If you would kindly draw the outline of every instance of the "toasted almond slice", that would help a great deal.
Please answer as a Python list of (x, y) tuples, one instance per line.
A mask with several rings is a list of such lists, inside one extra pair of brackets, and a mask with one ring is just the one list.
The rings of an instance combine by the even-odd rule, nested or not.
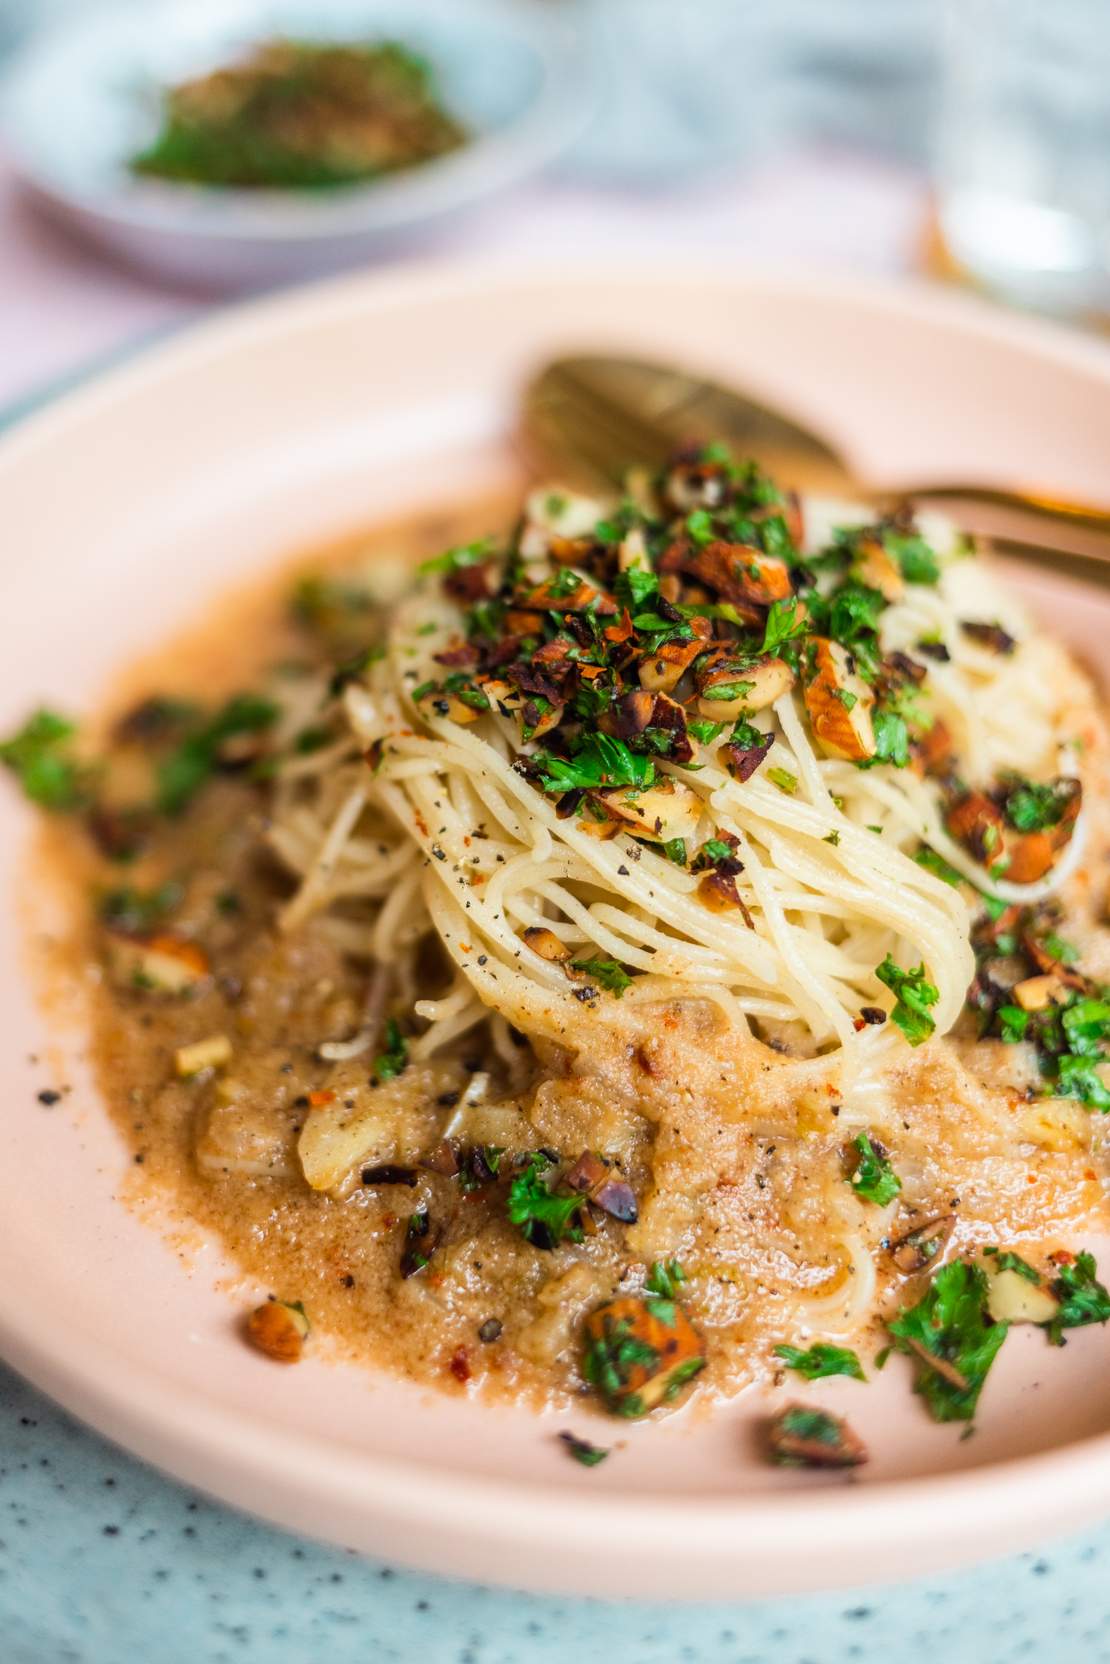
[(888, 603), (892, 604), (900, 600), (905, 592), (905, 581), (897, 563), (889, 554), (878, 539), (868, 536), (859, 539), (852, 567), (853, 575), (863, 584), (878, 591)]
[(946, 826), (951, 836), (966, 848), (975, 859), (985, 865), (994, 865), (1003, 857), (1005, 845), (1004, 819), (1001, 809), (985, 793), (976, 790), (967, 793), (951, 805), (946, 816)]
[(1044, 1011), (1051, 1003), (1063, 1003), (1069, 996), (1069, 991), (1057, 974), (1051, 972), (1025, 979), (1014, 986), (1012, 990), (1013, 997), (1022, 1010), (1029, 1012)]
[(804, 690), (805, 702), (815, 736), (826, 753), (850, 761), (863, 761), (875, 755), (877, 749), (871, 718), (874, 695), (867, 683), (854, 671), (850, 654), (838, 642), (818, 637), (813, 641), (813, 673)]
[(208, 976), (210, 967), (207, 955), (197, 943), (166, 933), (143, 937), (111, 933), (108, 938), (108, 959), (110, 975), (118, 986), (146, 992), (172, 995), (183, 993), (195, 987)]
[(606, 509), (600, 501), (568, 490), (558, 485), (546, 485), (534, 489), (526, 498), (524, 524), (519, 545), (520, 554), (526, 560), (535, 560), (547, 554), (555, 538), (570, 539), (587, 536), (604, 515)]
[(230, 1039), (226, 1035), (218, 1034), (179, 1048), (175, 1052), (175, 1073), (182, 1078), (190, 1078), (206, 1070), (221, 1067), (232, 1060), (233, 1050)]
[[(768, 657), (742, 669), (725, 666), (709, 669), (699, 680), (698, 712), (705, 718), (716, 721), (728, 721), (763, 710), (788, 691), (794, 682), (794, 673), (785, 661), (776, 657)], [(712, 695), (732, 686), (742, 689), (736, 698), (724, 699)]]
[(704, 1365), (704, 1352), (701, 1339), (679, 1301), (628, 1295), (614, 1298), (592, 1311), (583, 1322), (584, 1374), (612, 1413), (634, 1418), (672, 1400)]
[(618, 568), (622, 573), (634, 569), (650, 570), (650, 560), (643, 528), (639, 526), (633, 526), (621, 541), (618, 552)]
[(1059, 1302), (1050, 1291), (1011, 1268), (995, 1270), (985, 1265), (989, 1286), (987, 1305), (991, 1317), (997, 1322), (1041, 1324), (1051, 1322), (1059, 1310)]
[(418, 707), (425, 718), (431, 717), (446, 718), (460, 725), (468, 725), (476, 722), (482, 713), (460, 699), (456, 694), (439, 691), (430, 691), (417, 701)]
[(641, 790), (624, 787), (610, 789), (597, 794), (609, 811), (631, 827), (638, 836), (665, 843), (676, 837), (692, 838), (702, 811), (701, 801), (692, 790), (680, 782), (668, 780)]
[(251, 1345), (275, 1361), (286, 1363), (299, 1362), (310, 1326), (303, 1304), (271, 1300), (262, 1304), (249, 1314), (245, 1327), (246, 1336)]
[[(588, 577), (570, 566), (566, 566), (518, 599), (518, 604), (527, 610), (557, 611), (561, 613), (593, 611), (600, 615), (614, 615), (619, 611), (615, 600), (592, 583)], [(567, 574), (579, 580), (574, 588), (570, 589), (567, 580)]]
[(528, 947), (546, 961), (559, 962), (570, 959), (572, 951), (552, 930), (542, 927), (527, 927), (523, 934), (523, 940)]
[(655, 652), (641, 660), (637, 670), (641, 687), (650, 692), (670, 693), (688, 668), (705, 650), (706, 642), (696, 639), (689, 642), (674, 642), (664, 644)]

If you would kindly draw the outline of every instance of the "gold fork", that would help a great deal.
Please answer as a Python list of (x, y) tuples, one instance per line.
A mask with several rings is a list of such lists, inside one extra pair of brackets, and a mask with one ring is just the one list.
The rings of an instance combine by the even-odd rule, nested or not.
[(807, 490), (854, 499), (894, 499), (941, 504), (966, 529), (988, 534), (999, 552), (1110, 586), (1110, 511), (1030, 491), (1006, 490), (962, 482), (923, 485), (909, 482), (898, 490), (875, 493), (852, 474), (833, 445), (775, 409), (743, 393), (670, 366), (616, 356), (582, 355), (558, 358), (539, 372), (527, 386), (521, 405), (521, 436), (529, 461), (592, 485), (618, 483), (631, 464), (659, 465), (678, 443), (724, 438), (741, 454), (754, 457), (769, 471)]

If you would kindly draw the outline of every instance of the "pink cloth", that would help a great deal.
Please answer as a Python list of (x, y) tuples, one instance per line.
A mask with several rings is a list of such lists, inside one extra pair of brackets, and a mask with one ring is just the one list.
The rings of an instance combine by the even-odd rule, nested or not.
[[(556, 179), (543, 180), (515, 195), (492, 202), (421, 247), (437, 257), (482, 251), (588, 259), (591, 254), (626, 250), (633, 271), (637, 259), (680, 250), (719, 252), (724, 259), (783, 256), (838, 267), (895, 273), (913, 266), (924, 208), (924, 187), (918, 178), (895, 167), (851, 155), (795, 155), (752, 170), (732, 170), (677, 192), (642, 194)], [(118, 265), (33, 209), (20, 195), (11, 172), (0, 157), (0, 409), (171, 324), (211, 311), (219, 300), (159, 284)]]

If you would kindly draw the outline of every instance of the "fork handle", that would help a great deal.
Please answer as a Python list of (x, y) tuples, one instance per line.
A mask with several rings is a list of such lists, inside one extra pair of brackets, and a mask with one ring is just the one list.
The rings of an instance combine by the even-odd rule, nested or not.
[(1037, 492), (989, 488), (968, 484), (947, 483), (908, 488), (904, 494), (919, 502), (937, 499), (957, 499), (962, 503), (1007, 511), (1007, 527), (1003, 535), (1024, 542), (1023, 532), (1028, 529), (1030, 542), (1039, 543), (1052, 532), (1058, 537), (1064, 533), (1063, 544), (1085, 555), (1110, 560), (1110, 511)]

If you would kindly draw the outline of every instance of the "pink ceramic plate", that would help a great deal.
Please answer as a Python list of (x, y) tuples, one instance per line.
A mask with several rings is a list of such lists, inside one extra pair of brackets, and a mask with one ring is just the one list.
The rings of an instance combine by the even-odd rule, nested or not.
[[(874, 1453), (861, 1480), (821, 1482), (764, 1467), (754, 1441), (767, 1401), (751, 1393), (711, 1414), (681, 1413), (659, 1426), (604, 1426), (585, 1408), (547, 1419), (435, 1395), (315, 1357), (282, 1371), (242, 1346), (217, 1251), (179, 1252), (116, 1198), (127, 1159), (76, 1058), (63, 1065), (74, 1091), (54, 1110), (38, 1105), (36, 1092), (57, 1083), (44, 1022), (31, 997), (17, 906), (0, 921), (0, 1033), (7, 1062), (5, 1152), (0, 1168), (0, 1344), (5, 1357), (82, 1418), (174, 1474), (277, 1522), (402, 1562), (512, 1584), (641, 1597), (759, 1595), (891, 1577), (1010, 1549), (1110, 1510), (1110, 1332), (1085, 1330), (1061, 1353), (1027, 1330), (1013, 1336), (987, 1389), (975, 1438), (928, 1423), (898, 1359), (873, 1384), (823, 1383), (820, 1402), (849, 1413)], [(1110, 353), (1096, 344), (925, 291), (794, 276), (677, 271), (638, 278), (628, 269), (596, 275), (409, 271), (322, 287), (231, 313), (52, 407), (0, 443), (6, 605), (0, 618), (0, 731), (41, 698), (77, 710), (92, 703), (113, 669), (196, 613), (207, 598), (293, 546), (417, 504), (434, 480), (435, 496), (492, 485), (505, 464), (505, 434), (519, 380), (545, 353), (577, 346), (671, 355), (766, 393), (840, 436), (867, 476), (1039, 481), (1072, 495), (1106, 499), (1110, 477)], [(1045, 616), (1097, 659), (1110, 635), (1110, 597), (1041, 578), (1026, 585)], [(9, 791), (0, 795), (0, 882), (14, 898), (30, 819)], [(552, 1435), (566, 1425), (623, 1446), (602, 1469), (569, 1462)]]

